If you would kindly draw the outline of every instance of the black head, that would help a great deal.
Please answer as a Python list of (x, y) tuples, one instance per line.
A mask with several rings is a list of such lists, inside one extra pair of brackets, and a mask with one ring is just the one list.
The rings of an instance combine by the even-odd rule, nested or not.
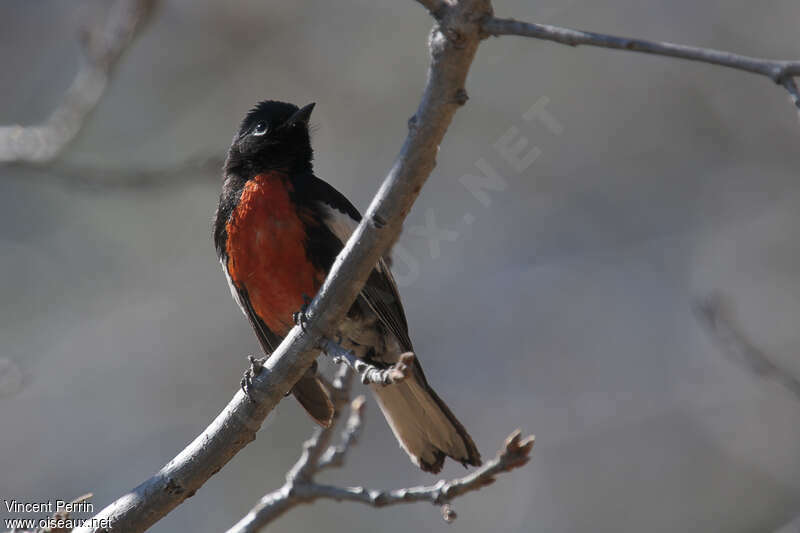
[(290, 172), (311, 172), (313, 153), (310, 142), (308, 121), (315, 104), (311, 103), (301, 109), (292, 104), (275, 101), (263, 101), (250, 111), (242, 122), (229, 150), (225, 165), (226, 174), (235, 174), (241, 177), (250, 178), (263, 171), (280, 169)]

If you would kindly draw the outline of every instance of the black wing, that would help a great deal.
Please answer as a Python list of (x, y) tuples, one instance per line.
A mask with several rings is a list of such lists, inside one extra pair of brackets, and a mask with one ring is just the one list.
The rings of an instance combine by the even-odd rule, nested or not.
[[(359, 212), (346, 197), (326, 182), (312, 175), (304, 175), (295, 182), (297, 202), (307, 202), (312, 209), (323, 210), (318, 214), (326, 223), (320, 228), (318, 236), (310, 235), (309, 249), (319, 254), (317, 259), (325, 270), (329, 271), (334, 259), (362, 218)], [(408, 325), (396, 285), (386, 260), (382, 258), (370, 275), (360, 295), (360, 299), (374, 312), (384, 326), (395, 335), (405, 351), (412, 351), (412, 346), (408, 331)], [(336, 246), (331, 246), (331, 234), (335, 238)]]
[(408, 332), (408, 326), (396, 284), (384, 259), (382, 257), (370, 275), (360, 295), (370, 308), (374, 311), (381, 321), (396, 337), (405, 351), (414, 351)]
[[(333, 418), (334, 410), (330, 393), (315, 375), (316, 371), (316, 362), (310, 372), (300, 378), (291, 391), (296, 398), (315, 421), (324, 427), (330, 427)], [(239, 305), (248, 319), (266, 356), (268, 356), (279, 346), (282, 339), (268, 328), (255, 312), (253, 308), (246, 290), (237, 286), (229, 277), (229, 283)]]
[(255, 312), (253, 308), (246, 290), (237, 286), (232, 280), (228, 280), (232, 288), (237, 294), (237, 300), (249, 321), (266, 356), (269, 356), (280, 344), (282, 339), (268, 328)]

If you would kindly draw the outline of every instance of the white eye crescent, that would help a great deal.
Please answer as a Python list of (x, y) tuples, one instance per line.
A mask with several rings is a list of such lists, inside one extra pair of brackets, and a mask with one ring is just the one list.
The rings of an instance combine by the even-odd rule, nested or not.
[(265, 122), (261, 122), (257, 123), (253, 130), (253, 135), (257, 136), (261, 136), (265, 134), (268, 130), (267, 125)]

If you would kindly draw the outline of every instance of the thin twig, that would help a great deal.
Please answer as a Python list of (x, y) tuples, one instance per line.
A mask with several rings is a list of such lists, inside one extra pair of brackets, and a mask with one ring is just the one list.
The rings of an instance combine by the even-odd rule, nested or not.
[[(350, 403), (350, 414), (341, 434), (339, 446), (330, 444), (342, 411), (348, 401), (353, 375), (349, 364), (342, 364), (333, 383), (325, 383), (333, 395), (334, 415), (331, 425), (326, 428), (316, 428), (311, 438), (304, 442), (301, 456), (287, 473), (284, 485), (266, 494), (228, 533), (255, 533), (298, 505), (310, 503), (318, 499), (331, 499), (337, 501), (352, 501), (378, 507), (404, 503), (427, 502), (440, 506), (443, 519), (448, 522), (455, 520), (456, 514), (449, 502), (467, 492), (477, 490), (494, 482), (497, 475), (524, 465), (528, 462), (534, 440), (532, 436), (522, 440), (519, 429), (509, 436), (495, 458), (466, 476), (450, 481), (441, 480), (436, 485), (390, 490), (369, 490), (362, 487), (343, 487), (316, 483), (315, 475), (325, 469), (343, 466), (347, 455), (356, 443), (363, 426), (364, 396), (359, 396)], [(347, 351), (334, 342), (326, 340), (326, 351), (333, 352)]]
[(362, 220), (335, 261), (330, 272), (306, 313), (305, 328), (295, 326), (271, 355), (258, 375), (254, 376), (249, 391), (254, 401), (239, 390), (226, 407), (200, 435), (157, 473), (98, 513), (95, 518), (111, 522), (105, 533), (124, 531), (130, 533), (144, 531), (190, 496), (247, 444), (251, 442), (266, 417), (305, 373), (317, 356), (320, 337), (334, 331), (351, 306), (377, 262), (400, 234), (402, 223), (435, 165), (438, 148), (456, 112), (466, 101), (465, 80), (483, 35), (478, 21), (492, 14), (489, 0), (463, 0), (447, 7), (447, 28), (436, 25), (429, 40), (430, 64), (426, 86), (406, 139), (386, 179), (368, 208)]
[(441, 480), (434, 485), (390, 490), (368, 490), (363, 487), (341, 487), (317, 484), (302, 486), (297, 489), (298, 498), (320, 499), (325, 498), (340, 501), (352, 501), (378, 507), (417, 502), (427, 502), (437, 505), (443, 505), (462, 495), (479, 489), (496, 481), (496, 476), (503, 472), (507, 472), (527, 464), (534, 442), (534, 437), (530, 436), (523, 439), (519, 430), (509, 435), (495, 457), (484, 465), (463, 477), (448, 481)]
[(321, 346), (324, 352), (333, 358), (335, 362), (347, 365), (359, 374), (362, 383), (387, 386), (399, 383), (406, 379), (412, 370), (415, 356), (412, 352), (406, 352), (400, 355), (398, 361), (392, 365), (384, 368), (380, 368), (356, 357), (352, 351), (346, 349), (329, 339), (322, 339)]
[(334, 456), (342, 455), (341, 459), (334, 460), (343, 463), (343, 457), (357, 440), (347, 434), (360, 431), (365, 400), (363, 396), (357, 397), (350, 405), (350, 416), (346, 427), (342, 435), (342, 444), (335, 446), (330, 445), (333, 436), (342, 411), (348, 401), (352, 380), (352, 372), (348, 366), (342, 364), (339, 368), (336, 379), (327, 385), (332, 394), (334, 406), (334, 414), (332, 422), (328, 428), (316, 428), (311, 438), (304, 442), (302, 454), (286, 475), (286, 481), (282, 487), (265, 495), (244, 518), (237, 523), (230, 531), (256, 531), (267, 523), (276, 519), (291, 508), (301, 502), (295, 501), (296, 487), (313, 482), (316, 472), (333, 465), (332, 461)]
[(774, 60), (751, 57), (713, 49), (690, 46), (672, 43), (622, 37), (541, 24), (523, 22), (512, 19), (488, 18), (483, 22), (483, 30), (492, 36), (513, 35), (545, 40), (571, 46), (585, 45), (671, 57), (717, 65), (766, 76), (775, 83), (784, 86), (789, 92), (795, 105), (800, 109), (800, 101), (793, 78), (800, 75), (800, 61)]
[(363, 417), (366, 404), (365, 396), (358, 396), (350, 403), (350, 414), (341, 435), (341, 444), (334, 446), (330, 446), (319, 459), (318, 464), (318, 470), (343, 466), (345, 457), (350, 448), (358, 442), (363, 426)]
[[(361, 487), (344, 487), (316, 483), (313, 478), (315, 473), (330, 465), (321, 460), (315, 463), (309, 459), (312, 455), (307, 449), (318, 450), (317, 443), (306, 443), (303, 454), (288, 475), (286, 483), (280, 488), (265, 495), (244, 518), (227, 531), (227, 533), (255, 533), (296, 506), (322, 499), (328, 499), (341, 502), (349, 501), (379, 507), (420, 502), (427, 502), (441, 507), (441, 513), (444, 520), (451, 523), (457, 516), (451, 505), (453, 500), (466, 493), (478, 490), (493, 483), (499, 474), (521, 467), (529, 461), (534, 441), (533, 435), (523, 439), (518, 429), (507, 438), (495, 457), (480, 468), (463, 477), (447, 481), (441, 480), (434, 485), (388, 490), (372, 490)], [(341, 461), (334, 466), (340, 466), (352, 443), (343, 448)], [(351, 414), (359, 409), (355, 406), (358, 397), (351, 408)], [(308, 475), (302, 477), (295, 474), (300, 470)], [(335, 452), (329, 449), (323, 457)]]
[(350, 389), (352, 381), (352, 374), (349, 367), (341, 366), (333, 383), (327, 385), (331, 392), (334, 406), (334, 415), (330, 426), (326, 428), (320, 427), (316, 428), (312, 437), (303, 443), (303, 453), (301, 457), (287, 475), (287, 482), (302, 482), (311, 480), (318, 469), (318, 463), (329, 447), (334, 433), (334, 429), (339, 419), (343, 406), (348, 403)]
[(721, 295), (714, 293), (695, 303), (695, 314), (698, 319), (711, 335), (725, 355), (758, 376), (778, 382), (795, 395), (800, 401), (800, 381), (787, 370), (774, 363), (763, 351), (758, 348), (741, 332), (741, 328), (737, 326), (731, 307)]
[(89, 114), (96, 106), (104, 95), (113, 69), (153, 9), (156, 0), (117, 0), (104, 24), (87, 30), (81, 37), (84, 53), (83, 63), (60, 103), (44, 123), (36, 126), (0, 126), (0, 163), (18, 162), (35, 163), (46, 163), (56, 158), (81, 130)]

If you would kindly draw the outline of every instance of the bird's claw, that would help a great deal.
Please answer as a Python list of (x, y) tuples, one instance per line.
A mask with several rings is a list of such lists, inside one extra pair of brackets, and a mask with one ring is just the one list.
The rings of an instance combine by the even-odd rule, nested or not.
[(248, 358), (250, 365), (246, 371), (245, 371), (240, 383), (241, 389), (250, 401), (255, 401), (251, 393), (252, 383), (252, 379), (256, 376), (260, 374), (263, 369), (266, 358), (257, 358), (253, 355), (249, 355)]
[(301, 327), (304, 332), (306, 331), (306, 325), (308, 320), (307, 313), (310, 304), (312, 300), (305, 294), (303, 294), (303, 302), (304, 302), (299, 311), (293, 313), (293, 320), (296, 325)]

